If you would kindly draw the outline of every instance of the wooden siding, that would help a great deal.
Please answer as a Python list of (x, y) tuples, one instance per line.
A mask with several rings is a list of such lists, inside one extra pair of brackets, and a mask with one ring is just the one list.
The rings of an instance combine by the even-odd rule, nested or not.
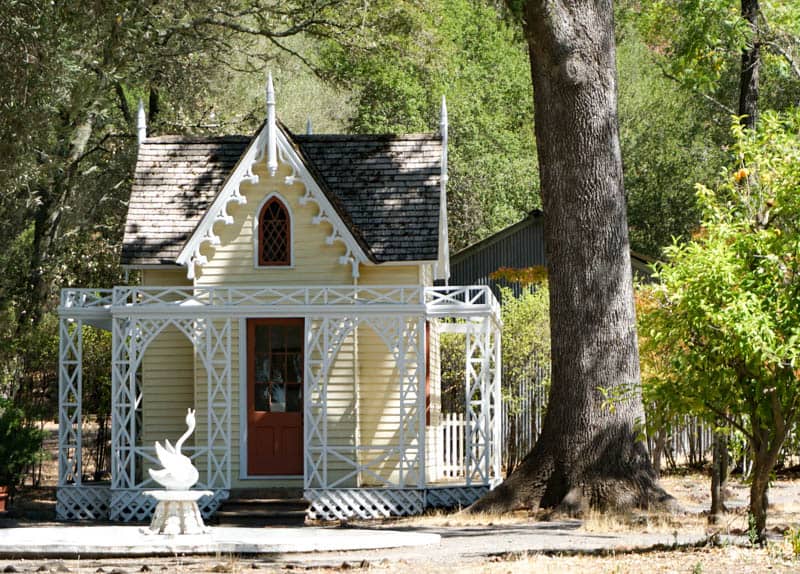
[[(330, 246), (325, 243), (332, 230), (331, 225), (324, 222), (318, 225), (311, 223), (318, 210), (317, 205), (311, 202), (302, 207), (297, 200), (305, 193), (305, 187), (298, 183), (288, 186), (283, 181), (289, 173), (287, 166), (282, 166), (273, 178), (269, 176), (262, 161), (253, 170), (259, 177), (259, 183), (255, 185), (243, 183), (240, 188), (247, 201), (245, 205), (229, 205), (229, 213), (235, 219), (231, 225), (217, 223), (214, 228), (219, 234), (221, 243), (215, 248), (205, 243), (202, 252), (209, 260), (202, 268), (198, 268), (196, 285), (320, 285), (333, 284), (344, 285), (352, 283), (351, 267), (340, 263), (338, 258), (346, 253), (344, 247), (339, 241)], [(263, 200), (275, 191), (286, 201), (291, 217), (293, 266), (260, 268), (255, 265), (255, 251), (254, 222)]]
[[(142, 362), (142, 445), (151, 447), (156, 440), (163, 442), (167, 438), (173, 443), (186, 431), (185, 417), (187, 408), (194, 407), (195, 403), (193, 392), (194, 354), (191, 342), (175, 327), (168, 327), (149, 345), (145, 352)], [(187, 447), (194, 444), (195, 435), (186, 442)]]
[(360, 275), (357, 282), (361, 285), (418, 285), (422, 284), (421, 279), (420, 266), (393, 266), (382, 265), (377, 266), (361, 265), (359, 268)]
[[(401, 426), (406, 438), (407, 445), (417, 435), (416, 416), (401, 425), (399, 373), (393, 354), (378, 334), (368, 326), (362, 324), (358, 330), (359, 370), (359, 444), (379, 448), (362, 454), (361, 464), (369, 464), (370, 460), (383, 456), (383, 448), (400, 446)], [(399, 479), (397, 466), (399, 461), (396, 457), (391, 457), (369, 469), (385, 479), (395, 481)], [(362, 473), (361, 481), (365, 486), (374, 483), (374, 478)], [(418, 367), (415, 358), (409, 358), (407, 368), (410, 373)], [(406, 406), (408, 413), (418, 413), (417, 403)], [(421, 383), (424, 392), (424, 379)]]
[(176, 269), (164, 268), (165, 269), (153, 268), (143, 269), (141, 272), (141, 284), (144, 286), (192, 286), (192, 281), (187, 278), (187, 273), (185, 268), (181, 267)]

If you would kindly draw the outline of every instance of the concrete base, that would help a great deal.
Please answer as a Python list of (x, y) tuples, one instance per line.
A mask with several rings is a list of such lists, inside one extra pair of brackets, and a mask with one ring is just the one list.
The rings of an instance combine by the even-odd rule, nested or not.
[(185, 554), (261, 554), (359, 550), (428, 545), (439, 545), (439, 534), (401, 532), (397, 531), (301, 527), (303, 528), (244, 528), (216, 527), (206, 534), (164, 535), (156, 536), (142, 533), (137, 526), (52, 526), (53, 527), (5, 528), (0, 535), (0, 556), (12, 558), (59, 557), (150, 556)]
[(186, 490), (182, 491), (166, 490), (156, 490), (154, 491), (144, 491), (144, 495), (155, 498), (158, 502), (151, 521), (150, 527), (142, 530), (144, 534), (180, 535), (185, 534), (204, 534), (210, 530), (205, 525), (198, 507), (197, 501), (204, 496), (214, 496), (212, 491), (198, 491)]

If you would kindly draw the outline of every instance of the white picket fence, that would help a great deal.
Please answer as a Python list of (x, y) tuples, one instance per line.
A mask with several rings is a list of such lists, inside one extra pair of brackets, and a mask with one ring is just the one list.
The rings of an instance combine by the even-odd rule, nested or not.
[(442, 415), (443, 453), (442, 476), (445, 478), (457, 478), (465, 476), (465, 433), (466, 425), (463, 413), (447, 413)]

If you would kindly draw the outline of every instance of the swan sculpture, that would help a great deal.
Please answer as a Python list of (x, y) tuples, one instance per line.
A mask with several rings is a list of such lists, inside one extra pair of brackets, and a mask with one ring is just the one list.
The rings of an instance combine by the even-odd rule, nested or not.
[(163, 468), (158, 470), (148, 469), (151, 478), (168, 490), (188, 490), (198, 481), (199, 473), (192, 463), (189, 457), (182, 454), (181, 449), (183, 444), (194, 431), (196, 426), (195, 411), (189, 407), (186, 417), (187, 430), (178, 440), (174, 447), (166, 438), (163, 448), (157, 440), (155, 446), (157, 457)]

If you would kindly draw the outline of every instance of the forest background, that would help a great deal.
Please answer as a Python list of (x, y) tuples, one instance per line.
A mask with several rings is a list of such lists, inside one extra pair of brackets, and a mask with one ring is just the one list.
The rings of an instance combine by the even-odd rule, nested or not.
[[(108, 287), (137, 279), (121, 270), (118, 256), (136, 152), (136, 107), (143, 100), (150, 134), (252, 134), (263, 119), (265, 74), (270, 69), (275, 79), (280, 119), (293, 131), (302, 132), (310, 118), (315, 133), (435, 132), (441, 95), (447, 97), (450, 122), (449, 216), (452, 253), (519, 220), (539, 205), (529, 58), (515, 4), (478, 0), (379, 0), (367, 3), (350, 0), (298, 0), (276, 3), (259, 0), (168, 2), (145, 1), (51, 2), (11, 0), (0, 7), (0, 79), (5, 89), (0, 94), (0, 244), (0, 396), (12, 398), (36, 418), (53, 417), (56, 405), (58, 343), (56, 311), (60, 287)], [(619, 84), (619, 116), (632, 250), (657, 258), (676, 239), (692, 237), (701, 216), (694, 189), (696, 182), (713, 183), (727, 165), (732, 138), (730, 127), (737, 105), (741, 50), (754, 36), (740, 16), (740, 3), (728, 0), (684, 0), (673, 2), (615, 2)], [(759, 39), (764, 46), (759, 105), (762, 110), (786, 111), (797, 105), (800, 92), (800, 2), (761, 1)], [(108, 408), (110, 342), (95, 334), (94, 356), (85, 358), (85, 379), (94, 381), (96, 409)]]

